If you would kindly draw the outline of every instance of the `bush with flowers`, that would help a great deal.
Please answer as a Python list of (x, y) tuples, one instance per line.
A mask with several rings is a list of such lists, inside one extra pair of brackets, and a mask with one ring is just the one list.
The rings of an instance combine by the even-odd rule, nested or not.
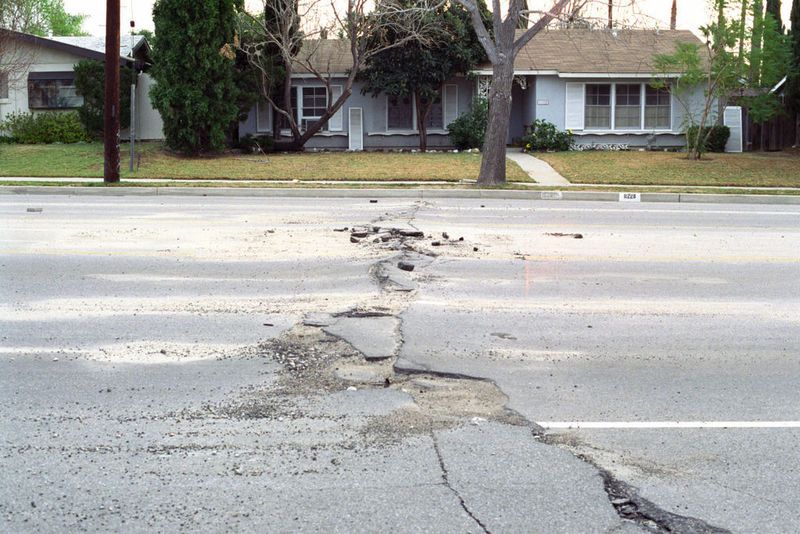
[(554, 124), (544, 120), (538, 119), (531, 125), (529, 133), (522, 137), (522, 142), (523, 150), (527, 152), (536, 151), (567, 151), (571, 149), (573, 145), (573, 134), (571, 130), (563, 131), (559, 131)]

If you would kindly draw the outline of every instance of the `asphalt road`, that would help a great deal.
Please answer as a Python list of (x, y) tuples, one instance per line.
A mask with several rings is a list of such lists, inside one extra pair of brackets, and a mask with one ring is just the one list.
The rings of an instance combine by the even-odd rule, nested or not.
[[(794, 532), (800, 522), (800, 207), (783, 206), (634, 204), (481, 200), (323, 199), (7, 196), (0, 199), (0, 528), (10, 532), (115, 531), (544, 532)], [(414, 267), (411, 272), (396, 269), (400, 260)]]

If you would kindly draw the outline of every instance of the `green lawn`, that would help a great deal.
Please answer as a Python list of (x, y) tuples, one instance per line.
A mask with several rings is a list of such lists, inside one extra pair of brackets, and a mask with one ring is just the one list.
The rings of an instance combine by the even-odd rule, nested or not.
[[(478, 153), (346, 153), (342, 152), (254, 155), (231, 154), (193, 158), (177, 156), (164, 150), (160, 143), (141, 143), (138, 148), (141, 154), (138, 171), (133, 174), (128, 173), (128, 145), (123, 145), (122, 162), (122, 178), (211, 179), (307, 180), (410, 181), (456, 181), (477, 178), (481, 159)], [(103, 147), (100, 143), (67, 145), (0, 145), (0, 177), (101, 177), (103, 173)], [(508, 161), (507, 177), (508, 181), (533, 181), (515, 163)]]
[(700, 161), (689, 161), (684, 153), (662, 152), (598, 152), (567, 152), (534, 154), (552, 165), (555, 169), (573, 183), (604, 184), (711, 186), (776, 187), (800, 187), (800, 151), (791, 151), (764, 153), (723, 154), (719, 153), (709, 154)]

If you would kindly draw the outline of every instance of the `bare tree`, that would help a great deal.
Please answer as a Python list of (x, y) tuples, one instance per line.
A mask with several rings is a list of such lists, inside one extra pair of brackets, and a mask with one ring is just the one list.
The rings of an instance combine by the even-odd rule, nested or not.
[[(326, 0), (310, 0), (301, 4), (293, 0), (263, 0), (264, 13), (270, 10), (271, 21), (262, 15), (251, 17), (250, 28), (256, 32), (249, 41), (241, 41), (240, 48), (260, 75), (262, 96), (280, 116), (291, 132), (292, 141), (281, 148), (289, 150), (300, 150), (311, 137), (322, 129), (350, 97), (356, 76), (371, 57), (385, 50), (404, 45), (410, 41), (427, 42), (435, 37), (435, 25), (430, 24), (429, 16), (437, 0), (421, 0), (412, 4), (398, 0), (348, 0), (345, 8), (341, 8), (333, 1), (329, 6)], [(322, 83), (328, 92), (327, 105), (324, 113), (311, 123), (300, 124), (294, 113), (291, 99), (292, 77), (295, 73), (310, 76)], [(378, 43), (368, 38), (392, 27), (397, 27), (401, 39)], [(342, 87), (341, 94), (334, 98), (333, 89), (334, 82)], [(342, 39), (328, 40), (326, 35), (337, 35)], [(276, 86), (280, 87), (280, 96), (276, 98)], [(275, 59), (281, 68), (275, 69)]]
[[(10, 94), (11, 88), (25, 82), (25, 77), (36, 56), (34, 47), (26, 46), (20, 38), (19, 33), (0, 27), (0, 98), (7, 98)], [(0, 116), (0, 122), (4, 118)]]
[[(483, 149), (483, 156), (478, 181), (479, 185), (500, 185), (505, 183), (506, 167), (506, 143), (510, 117), (514, 71), (514, 60), (522, 48), (537, 34), (547, 27), (554, 19), (563, 18), (566, 14), (566, 8), (571, 5), (577, 11), (582, 6), (568, 0), (557, 0), (549, 10), (542, 12), (523, 10), (523, 0), (510, 0), (505, 18), (502, 16), (500, 0), (492, 0), (492, 32), (489, 31), (484, 23), (476, 0), (458, 0), (470, 13), (473, 27), (481, 44), (485, 50), (492, 67), (492, 77), (489, 87), (489, 117)], [(523, 31), (517, 32), (520, 16), (530, 17), (539, 17)]]

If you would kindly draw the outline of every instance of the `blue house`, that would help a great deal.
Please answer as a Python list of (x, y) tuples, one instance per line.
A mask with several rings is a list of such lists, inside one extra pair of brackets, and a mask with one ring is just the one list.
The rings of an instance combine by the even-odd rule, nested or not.
[[(515, 81), (512, 94), (512, 110), (508, 138), (509, 144), (521, 137), (535, 120), (543, 119), (574, 133), (577, 147), (597, 145), (625, 145), (629, 147), (678, 147), (684, 144), (683, 132), (690, 112), (668, 89), (652, 87), (657, 75), (653, 65), (653, 55), (661, 53), (673, 53), (679, 42), (702, 43), (688, 30), (602, 30), (564, 29), (540, 32), (519, 53), (515, 62)], [(350, 99), (306, 145), (308, 149), (373, 150), (418, 147), (419, 141), (413, 99), (394, 99), (386, 95), (361, 95), (361, 85), (356, 81)], [(340, 40), (328, 40), (316, 47), (315, 73), (300, 70), (292, 77), (292, 96), (295, 118), (301, 126), (320, 117), (326, 110), (329, 99), (341, 96), (342, 85), (352, 64), (348, 43)], [(428, 148), (450, 148), (447, 125), (469, 110), (474, 97), (485, 94), (492, 72), (488, 64), (454, 77), (443, 85), (428, 119)], [(272, 134), (274, 108), (261, 101), (240, 125), (240, 134)], [(687, 100), (703, 101), (702, 87)], [(331, 96), (318, 74), (331, 81)], [(677, 77), (681, 73), (671, 73), (667, 76)], [(291, 136), (287, 130), (279, 135)]]

